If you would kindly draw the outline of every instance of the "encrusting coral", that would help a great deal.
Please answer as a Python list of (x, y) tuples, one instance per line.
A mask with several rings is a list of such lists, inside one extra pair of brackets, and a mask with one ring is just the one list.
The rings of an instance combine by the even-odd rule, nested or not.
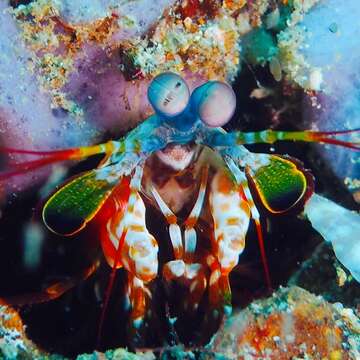
[[(360, 333), (360, 320), (351, 309), (345, 308), (339, 303), (331, 304), (325, 301), (322, 297), (314, 295), (301, 288), (295, 286), (288, 288), (281, 288), (268, 299), (255, 301), (245, 309), (237, 312), (225, 321), (220, 329), (214, 336), (210, 344), (205, 348), (184, 349), (180, 347), (158, 349), (154, 352), (149, 350), (137, 353), (131, 353), (122, 349), (110, 350), (105, 353), (95, 352), (91, 354), (78, 355), (77, 360), (98, 359), (115, 359), (148, 360), (157, 358), (164, 359), (174, 358), (179, 359), (230, 359), (247, 360), (266, 359), (270, 360), (305, 359), (354, 360), (359, 359)], [(50, 355), (37, 348), (26, 336), (22, 322), (15, 310), (3, 306), (1, 312), (0, 335), (0, 349), (5, 359), (64, 359), (59, 355)]]
[(235, 314), (225, 322), (213, 339), (211, 345), (212, 350), (223, 354), (232, 359), (246, 360), (255, 359), (272, 359), (276, 360), (289, 359), (328, 359), (332, 360), (343, 359), (358, 359), (360, 355), (359, 351), (360, 331), (360, 320), (351, 309), (346, 309), (339, 303), (331, 304), (323, 300), (320, 296), (316, 296), (298, 287), (281, 288), (268, 299), (254, 302), (246, 309)]

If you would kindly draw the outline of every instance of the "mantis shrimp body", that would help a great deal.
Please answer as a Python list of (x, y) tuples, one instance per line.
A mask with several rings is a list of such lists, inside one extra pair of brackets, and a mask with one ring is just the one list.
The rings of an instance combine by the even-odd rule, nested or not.
[[(99, 224), (101, 245), (107, 262), (113, 269), (105, 299), (100, 323), (101, 327), (116, 270), (122, 268), (128, 273), (127, 300), (132, 325), (137, 329), (143, 322), (151, 295), (148, 285), (159, 275), (168, 283), (179, 282), (189, 291), (184, 305), (195, 312), (207, 292), (209, 306), (213, 311), (231, 313), (231, 292), (228, 275), (236, 265), (245, 246), (245, 238), (251, 217), (255, 221), (266, 279), (270, 287), (270, 277), (265, 255), (259, 213), (254, 201), (255, 196), (270, 213), (282, 214), (296, 207), (301, 209), (313, 192), (313, 178), (296, 160), (283, 156), (251, 153), (242, 145), (292, 140), (333, 144), (359, 150), (359, 144), (338, 139), (343, 135), (360, 131), (354, 130), (334, 132), (299, 131), (294, 132), (266, 130), (257, 132), (227, 132), (220, 127), (230, 120), (235, 111), (236, 97), (230, 85), (217, 81), (209, 81), (190, 92), (185, 81), (175, 73), (162, 73), (153, 80), (148, 89), (148, 98), (155, 113), (134, 129), (123, 139), (93, 146), (42, 152), (2, 148), (2, 152), (27, 154), (41, 157), (37, 160), (10, 164), (8, 170), (0, 175), (1, 180), (56, 162), (72, 159), (83, 159), (96, 154), (106, 154), (97, 168), (78, 175), (57, 189), (44, 205), (42, 212), (44, 222), (51, 231), (67, 236), (77, 234), (92, 218)], [(146, 209), (144, 200), (157, 208), (168, 224), (168, 239), (157, 239), (145, 228)], [(172, 255), (159, 270), (158, 255), (159, 249), (166, 240), (171, 244)], [(45, 300), (60, 295), (69, 287), (58, 285), (56, 295), (44, 294)], [(206, 240), (200, 230), (199, 221), (207, 224)], [(155, 171), (155, 164), (161, 164), (161, 171)], [(186, 212), (185, 220), (180, 220), (179, 214)], [(83, 277), (89, 276), (90, 270)]]

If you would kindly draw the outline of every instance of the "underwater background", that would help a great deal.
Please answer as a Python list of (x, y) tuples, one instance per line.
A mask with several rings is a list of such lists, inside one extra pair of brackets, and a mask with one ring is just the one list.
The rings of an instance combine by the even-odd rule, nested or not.
[[(312, 198), (304, 213), (289, 212), (280, 216), (270, 214), (259, 205), (273, 290), (268, 289), (263, 272), (255, 225), (251, 223), (246, 236), (246, 247), (230, 277), (233, 313), (228, 319), (218, 318), (203, 325), (207, 305), (202, 303), (196, 315), (181, 312), (185, 293), (181, 287), (166, 289), (158, 278), (151, 285), (153, 314), (142, 331), (135, 335), (129, 327), (123, 304), (126, 273), (118, 270), (99, 345), (96, 340), (103, 300), (111, 270), (104, 259), (98, 239), (96, 223), (89, 223), (85, 230), (70, 238), (54, 235), (41, 222), (41, 206), (57, 186), (72, 176), (97, 166), (100, 158), (60, 163), (8, 178), (1, 178), (0, 257), (0, 355), (6, 359), (78, 358), (135, 359), (360, 359), (360, 274), (360, 152), (344, 147), (290, 141), (246, 146), (253, 153), (285, 154), (300, 160), (315, 177), (315, 192), (332, 202)], [(147, 97), (147, 86), (156, 75), (169, 71), (182, 75), (192, 90), (207, 80), (225, 81), (231, 85), (236, 95), (236, 110), (230, 122), (224, 127), (226, 131), (295, 130), (316, 130), (327, 131), (359, 129), (360, 87), (360, 9), (358, 1), (314, 0), (111, 0), (73, 1), (62, 0), (10, 1), (0, 0), (0, 145), (5, 148), (52, 150), (98, 143), (124, 136), (153, 113)], [(155, 207), (148, 205), (146, 226), (159, 242), (160, 259), (168, 252), (166, 222)], [(54, 283), (68, 280), (71, 285), (61, 296), (45, 302), (37, 295)], [(30, 160), (28, 155), (1, 152), (1, 170), (5, 172), (12, 163)], [(84, 281), (83, 271), (96, 260), (99, 264), (96, 272)], [(359, 132), (347, 135), (348, 140), (358, 144)]]

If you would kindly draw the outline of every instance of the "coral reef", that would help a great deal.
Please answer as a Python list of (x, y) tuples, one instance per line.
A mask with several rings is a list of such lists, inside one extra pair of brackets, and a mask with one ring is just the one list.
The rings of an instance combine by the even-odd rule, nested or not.
[[(13, 308), (2, 305), (0, 308), (0, 357), (7, 359), (28, 359), (41, 357), (45, 358), (49, 355), (39, 349), (29, 340), (27, 338), (25, 334), (25, 329), (22, 321), (18, 313)], [(54, 360), (58, 357), (54, 356)]]
[[(16, 310), (3, 304), (0, 308), (0, 358), (8, 360), (19, 359), (25, 360), (29, 359), (44, 360), (66, 360), (68, 358), (55, 354), (50, 354), (36, 346), (32, 341), (27, 338), (25, 328), (21, 319)], [(199, 349), (194, 351), (186, 350), (180, 346), (178, 347), (165, 347), (161, 349), (140, 351), (133, 353), (121, 348), (107, 351), (103, 353), (96, 351), (91, 354), (83, 354), (76, 357), (77, 360), (92, 360), (96, 359), (119, 360), (154, 360), (157, 358), (164, 360), (172, 359), (225, 360), (227, 359), (223, 356), (206, 349)]]
[(224, 323), (222, 327), (212, 340), (211, 349), (233, 359), (302, 359), (359, 359), (360, 321), (351, 309), (347, 309), (338, 303), (332, 305), (324, 301), (321, 297), (315, 296), (297, 286), (291, 288), (281, 288), (268, 299), (252, 303), (248, 308), (234, 315)]
[[(278, 35), (278, 44), (281, 55), (281, 67), (285, 68), (287, 75), (305, 89), (322, 90), (315, 93), (310, 91), (304, 99), (304, 120), (313, 128), (329, 129), (334, 128), (360, 128), (360, 121), (357, 115), (359, 111), (359, 65), (360, 49), (357, 41), (360, 31), (360, 27), (357, 20), (360, 15), (360, 9), (356, 0), (340, 3), (335, 0), (320, 1), (308, 14), (293, 22)], [(324, 148), (320, 151), (336, 176), (346, 180), (346, 184), (353, 193), (356, 200), (359, 196), (359, 155), (338, 149), (332, 150)]]
[[(191, 89), (210, 79), (237, 82), (244, 69), (250, 73), (255, 87), (250, 96), (260, 103), (264, 98), (271, 115), (271, 127), (277, 128), (282, 113), (293, 114), (302, 109), (303, 122), (295, 123), (300, 116), (289, 122), (293, 128), (330, 129), (360, 128), (359, 117), (359, 8), (357, 0), (342, 2), (335, 0), (136, 0), (101, 0), (85, 1), (35, 0), (27, 1), (0, 2), (0, 145), (22, 148), (47, 150), (86, 145), (123, 135), (152, 113), (146, 94), (150, 79), (162, 72), (175, 71), (185, 78)], [(287, 288), (281, 288), (270, 298), (254, 302), (244, 310), (238, 311), (225, 323), (207, 348), (186, 349), (182, 347), (153, 349), (135, 354), (122, 349), (79, 355), (77, 359), (235, 359), (360, 359), (359, 286), (359, 247), (356, 236), (359, 226), (359, 214), (314, 196), (304, 210), (314, 227), (329, 243), (318, 248), (292, 277)], [(2, 305), (0, 309), (0, 355), (6, 359), (63, 359), (62, 355), (54, 355), (41, 350), (27, 337), (23, 321), (16, 309)], [(326, 160), (330, 175), (351, 191), (355, 200), (360, 203), (359, 156), (346, 150), (330, 148), (307, 155), (306, 164), (319, 162), (318, 153)], [(16, 238), (17, 231), (22, 231), (23, 245), (17, 247), (29, 272), (42, 266), (45, 238), (35, 223), (29, 222), (19, 230), (6, 228), (0, 235), (2, 241)], [(23, 189), (46, 175), (47, 169), (31, 175), (26, 174), (5, 184), (9, 194)], [(41, 188), (39, 197), (45, 198), (68, 172), (64, 165), (59, 174), (55, 168), (51, 179)], [(253, 125), (244, 113), (229, 126), (238, 129), (264, 127), (263, 121)], [(263, 86), (257, 75), (266, 72), (271, 79)], [(355, 208), (354, 204), (338, 196), (342, 205)], [(11, 160), (28, 159), (28, 155), (11, 155)], [(290, 246), (284, 253), (289, 259), (293, 257)], [(26, 214), (7, 224), (17, 225)], [(237, 118), (246, 105), (240, 102)], [(66, 253), (65, 246), (58, 246), (56, 251)], [(339, 222), (329, 223), (328, 217), (336, 218)], [(272, 223), (268, 221), (267, 226), (270, 234)], [(286, 247), (280, 238), (278, 245)], [(270, 152), (280, 149), (269, 147)]]
[[(181, 347), (166, 348), (136, 353), (131, 353), (122, 349), (110, 350), (105, 353), (96, 352), (77, 356), (77, 360), (98, 359), (111, 359), (148, 360), (157, 358), (162, 359), (197, 359), (201, 360), (252, 359), (328, 359), (332, 360), (343, 359), (351, 359), (355, 360), (359, 358), (360, 334), (360, 320), (351, 309), (345, 308), (339, 303), (331, 304), (325, 301), (322, 297), (314, 295), (296, 286), (288, 288), (281, 288), (268, 299), (255, 301), (246, 308), (234, 314), (226, 320), (220, 329), (214, 336), (211, 342), (205, 349), (197, 348), (186, 350)], [(8, 359), (64, 359), (59, 355), (50, 355), (36, 348), (33, 343), (26, 338), (21, 320), (13, 309), (2, 307), (0, 328), (1, 336), (0, 348), (3, 355)]]
[[(25, 5), (19, 5), (14, 11), (2, 4), (1, 12), (2, 34), (12, 34), (1, 39), (4, 49), (0, 68), (2, 74), (2, 106), (4, 110), (2, 131), (6, 131), (4, 124), (11, 122), (7, 118), (12, 111), (33, 107), (35, 115), (23, 114), (14, 114), (14, 122), (22, 116), (26, 124), (34, 124), (36, 119), (43, 124), (40, 117), (48, 119), (46, 129), (49, 135), (36, 138), (30, 138), (32, 128), (24, 129), (29, 139), (25, 144), (43, 148), (58, 145), (50, 134), (59, 132), (58, 127), (72, 132), (74, 141), (81, 143), (93, 141), (97, 130), (125, 130), (146, 117), (150, 110), (145, 95), (148, 79), (161, 72), (169, 70), (185, 74), (190, 82), (196, 83), (207, 79), (232, 80), (240, 69), (243, 49), (245, 58), (255, 64), (270, 61), (273, 69), (284, 61), (273, 56), (278, 52), (275, 34), (283, 29), (278, 23), (295, 22), (299, 15), (310, 9), (316, 1), (302, 1), (280, 2), (278, 6), (263, 0), (250, 1), (182, 1), (176, 4), (172, 1), (158, 1), (152, 5), (145, 5), (144, 1), (117, 3), (113, 1), (95, 2), (90, 6), (82, 2), (63, 2), (47, 0), (38, 0)], [(23, 99), (28, 102), (21, 105), (10, 89), (16, 89), (16, 80), (22, 81), (24, 94)], [(40, 90), (42, 101), (30, 102)], [(12, 140), (14, 124), (7, 127)], [(247, 39), (243, 37), (253, 29), (258, 29)], [(68, 139), (63, 139), (62, 146), (72, 145)], [(11, 64), (16, 65), (16, 70), (9, 74)], [(264, 15), (272, 9), (277, 16)], [(65, 136), (56, 136), (59, 143)], [(79, 127), (82, 136), (76, 135)], [(90, 126), (88, 135), (84, 130)], [(45, 137), (49, 142), (40, 141)], [(18, 40), (9, 42), (10, 38)]]

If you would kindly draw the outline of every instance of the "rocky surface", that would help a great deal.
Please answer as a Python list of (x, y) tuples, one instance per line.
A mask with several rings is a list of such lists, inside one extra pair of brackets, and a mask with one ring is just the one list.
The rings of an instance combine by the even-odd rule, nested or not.
[[(170, 359), (237, 359), (241, 360), (264, 359), (272, 360), (293, 359), (329, 359), (333, 360), (344, 359), (355, 360), (360, 358), (360, 319), (351, 308), (345, 308), (339, 303), (331, 304), (320, 297), (298, 287), (294, 286), (287, 288), (281, 288), (267, 299), (255, 301), (245, 309), (234, 313), (230, 318), (225, 321), (208, 346), (203, 349), (185, 349), (178, 347), (149, 350), (140, 352), (136, 354), (130, 353), (123, 349), (110, 350), (104, 353), (96, 352), (89, 354), (78, 355), (77, 360), (100, 359), (127, 359), (131, 360)], [(2, 356), (6, 359), (64, 359), (59, 355), (49, 354), (39, 349), (26, 337), (23, 324), (17, 312), (10, 308), (2, 307), (0, 322), (0, 348)]]
[(332, 304), (325, 301), (322, 297), (314, 295), (298, 287), (281, 288), (268, 299), (254, 302), (246, 309), (235, 314), (225, 322), (213, 339), (210, 348), (232, 359), (246, 360), (257, 359), (352, 359), (359, 359), (360, 333), (360, 320), (351, 309), (344, 308), (340, 303)]

